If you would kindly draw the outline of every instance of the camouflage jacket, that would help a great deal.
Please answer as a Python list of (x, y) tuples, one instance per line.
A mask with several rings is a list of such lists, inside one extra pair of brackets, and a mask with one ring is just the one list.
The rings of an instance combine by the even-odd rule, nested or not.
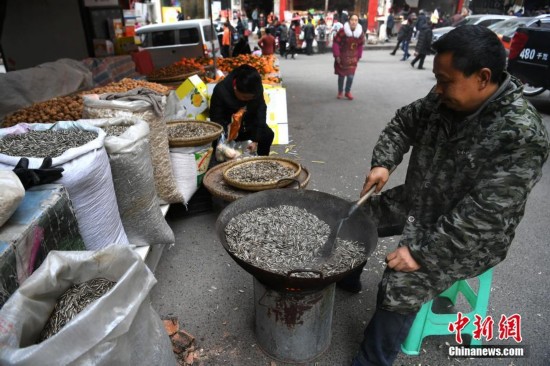
[[(418, 309), (423, 303), (452, 285), (456, 280), (474, 277), (497, 264), (505, 258), (516, 228), (523, 216), (528, 194), (541, 177), (543, 165), (549, 154), (548, 134), (538, 113), (523, 96), (521, 85), (517, 79), (506, 74), (499, 90), (474, 114), (461, 118), (441, 104), (437, 95), (433, 93), (398, 110), (395, 116), (382, 133), (373, 151), (372, 166), (382, 166), (390, 169), (401, 162), (405, 153), (412, 147), (405, 184), (389, 190), (372, 199), (373, 212), (382, 229), (385, 225), (403, 228), (399, 246), (408, 246), (412, 255), (422, 268), (411, 276), (390, 270), (384, 277), (381, 285), (386, 287), (385, 308), (405, 312)], [(407, 295), (395, 293), (406, 289)]]

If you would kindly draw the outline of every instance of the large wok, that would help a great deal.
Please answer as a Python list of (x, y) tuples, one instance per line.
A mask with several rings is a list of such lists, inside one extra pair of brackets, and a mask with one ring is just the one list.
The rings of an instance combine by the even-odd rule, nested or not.
[[(339, 219), (347, 214), (350, 207), (350, 202), (335, 196), (322, 192), (300, 189), (296, 190), (286, 189), (274, 189), (255, 193), (242, 198), (228, 205), (220, 214), (216, 223), (217, 234), (224, 247), (231, 257), (248, 272), (265, 285), (277, 290), (296, 291), (318, 290), (342, 279), (356, 268), (363, 265), (366, 260), (359, 263), (353, 268), (344, 272), (324, 277), (321, 273), (304, 269), (287, 273), (286, 275), (276, 273), (260, 268), (248, 263), (231, 253), (224, 230), (229, 221), (237, 215), (262, 207), (275, 207), (281, 205), (289, 205), (304, 208), (333, 227)], [(366, 214), (365, 210), (357, 210), (343, 225), (338, 236), (343, 239), (359, 241), (364, 244), (368, 257), (377, 245), (377, 230), (370, 216)], [(291, 276), (294, 272), (312, 272), (316, 274), (316, 278), (306, 278)]]

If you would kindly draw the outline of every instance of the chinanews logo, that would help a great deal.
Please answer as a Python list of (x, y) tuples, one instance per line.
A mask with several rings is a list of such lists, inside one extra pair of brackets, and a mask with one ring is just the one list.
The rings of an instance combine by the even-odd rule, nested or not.
[[(455, 340), (459, 345), (449, 345), (448, 355), (452, 357), (485, 358), (500, 357), (525, 357), (527, 350), (525, 346), (507, 346), (501, 345), (479, 346), (463, 346), (462, 332), (470, 322), (470, 318), (462, 313), (458, 311), (456, 322), (449, 322), (448, 329), (450, 332), (455, 334)], [(482, 340), (489, 341), (493, 339), (504, 340), (512, 339), (517, 343), (522, 343), (521, 328), (521, 315), (517, 314), (513, 314), (509, 316), (502, 314), (497, 325), (498, 333), (495, 337), (494, 332), (495, 321), (491, 315), (484, 318), (476, 314), (473, 321), (473, 330), (471, 335), (474, 340)]]

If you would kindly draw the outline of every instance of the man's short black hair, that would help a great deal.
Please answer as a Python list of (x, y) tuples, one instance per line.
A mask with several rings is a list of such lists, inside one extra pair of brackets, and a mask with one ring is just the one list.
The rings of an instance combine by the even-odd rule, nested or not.
[(262, 93), (263, 89), (261, 76), (260, 75), (256, 68), (246, 64), (238, 67), (234, 71), (234, 80), (236, 80), (236, 87), (239, 92), (247, 94), (252, 94), (256, 96)]
[(456, 28), (443, 36), (431, 46), (439, 54), (448, 52), (452, 53), (452, 64), (454, 68), (462, 72), (465, 76), (469, 76), (483, 68), (489, 68), (491, 71), (491, 82), (498, 83), (505, 68), (506, 64), (506, 53), (502, 44), (496, 34), (487, 28), (479, 25), (465, 25)]

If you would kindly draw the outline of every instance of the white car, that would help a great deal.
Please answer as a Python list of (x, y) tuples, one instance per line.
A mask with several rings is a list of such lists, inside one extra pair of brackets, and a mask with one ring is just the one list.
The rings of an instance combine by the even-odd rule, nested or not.
[(136, 35), (140, 37), (142, 48), (150, 52), (155, 68), (158, 68), (170, 65), (184, 57), (189, 58), (195, 58), (205, 56), (211, 57), (220, 55), (220, 45), (217, 37), (212, 35), (211, 23), (209, 19), (195, 19), (180, 21), (174, 23), (158, 24), (142, 26), (136, 30)]
[(474, 15), (468, 16), (463, 19), (453, 26), (444, 27), (440, 28), (435, 28), (433, 31), (433, 35), (432, 42), (436, 41), (442, 36), (457, 27), (464, 25), (481, 25), (487, 27), (490, 25), (512, 18), (516, 18), (514, 16), (487, 14), (482, 15)]

